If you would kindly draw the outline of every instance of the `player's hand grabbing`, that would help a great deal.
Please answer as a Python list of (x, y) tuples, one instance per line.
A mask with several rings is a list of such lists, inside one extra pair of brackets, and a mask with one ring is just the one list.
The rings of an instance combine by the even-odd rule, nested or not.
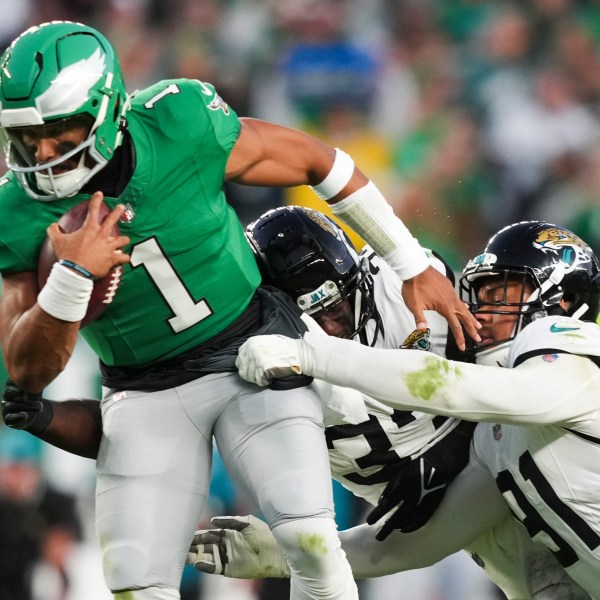
[(53, 417), (53, 412), (52, 403), (42, 397), (41, 393), (30, 394), (24, 391), (8, 378), (3, 392), (2, 401), (2, 413), (5, 424), (10, 428), (25, 430), (35, 435), (39, 435), (45, 432)]
[(242, 579), (255, 579), (271, 577), (289, 577), (290, 573), (285, 557), (266, 523), (251, 515), (243, 517), (235, 516), (214, 517), (210, 520), (216, 529), (196, 531), (187, 558), (187, 564), (193, 565), (196, 570), (207, 573), (223, 575), (227, 577)]
[(478, 330), (481, 326), (465, 304), (458, 296), (450, 280), (434, 268), (430, 266), (420, 274), (403, 282), (402, 293), (405, 303), (414, 315), (417, 329), (426, 329), (428, 326), (424, 310), (435, 310), (447, 320), (459, 349), (464, 351), (466, 346), (463, 328), (472, 339), (480, 341)]
[(381, 520), (385, 521), (376, 535), (376, 540), (383, 541), (394, 529), (407, 533), (417, 530), (427, 522), (438, 508), (449, 485), (467, 464), (474, 423), (462, 422), (446, 435), (443, 443), (435, 444), (419, 456), (403, 458), (401, 463), (381, 494), (377, 505), (367, 517), (367, 524), (374, 524)]
[(118, 205), (100, 222), (100, 210), (103, 200), (102, 192), (95, 192), (90, 202), (87, 215), (81, 228), (65, 234), (55, 222), (47, 228), (47, 234), (56, 255), (60, 259), (66, 259), (83, 267), (98, 279), (105, 277), (113, 267), (129, 262), (130, 257), (121, 250), (130, 242), (130, 237), (114, 234), (114, 228), (126, 208), (122, 205)]
[(384, 541), (392, 531), (399, 530), (408, 533), (416, 530), (423, 526), (433, 514), (441, 502), (449, 482), (444, 476), (431, 465), (425, 455), (406, 462), (389, 482), (380, 497), (377, 506), (367, 515), (367, 524), (374, 524), (385, 516), (386, 519), (376, 535), (376, 540)]
[(279, 335), (260, 335), (249, 338), (239, 349), (235, 364), (241, 377), (247, 381), (262, 386), (269, 385), (273, 380), (303, 374), (301, 358), (302, 354), (302, 340), (298, 340)]

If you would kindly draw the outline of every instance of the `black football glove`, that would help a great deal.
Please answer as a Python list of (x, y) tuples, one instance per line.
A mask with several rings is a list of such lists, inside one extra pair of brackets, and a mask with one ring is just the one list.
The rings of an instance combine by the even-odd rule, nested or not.
[(414, 531), (423, 526), (435, 512), (442, 500), (448, 486), (468, 462), (470, 442), (475, 424), (464, 421), (456, 426), (454, 430), (421, 455), (402, 463), (383, 491), (376, 506), (367, 517), (367, 523), (374, 524), (395, 508), (376, 535), (377, 540), (384, 541), (394, 529), (407, 533)]
[(31, 394), (24, 391), (18, 387), (15, 383), (8, 379), (6, 383), (2, 398), (2, 413), (5, 424), (10, 428), (25, 430), (37, 436), (44, 433), (52, 420), (53, 416), (53, 412), (52, 403), (46, 399), (42, 398), (41, 393)]
[(441, 502), (449, 482), (428, 460), (425, 454), (403, 464), (386, 486), (379, 499), (378, 504), (367, 516), (367, 523), (373, 524), (397, 506), (395, 511), (390, 515), (376, 535), (376, 540), (384, 541), (393, 530), (408, 532), (414, 531), (424, 525), (433, 514)]

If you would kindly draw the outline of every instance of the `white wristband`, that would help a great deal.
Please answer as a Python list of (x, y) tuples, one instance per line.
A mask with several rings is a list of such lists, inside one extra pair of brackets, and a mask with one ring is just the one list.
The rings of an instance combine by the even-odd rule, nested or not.
[(38, 304), (46, 313), (60, 320), (71, 322), (81, 321), (86, 314), (94, 283), (92, 280), (83, 277), (67, 267), (55, 262), (48, 278), (37, 299)]
[(329, 173), (323, 181), (317, 185), (312, 186), (313, 191), (323, 200), (328, 200), (338, 194), (347, 184), (350, 180), (354, 172), (354, 161), (348, 154), (336, 147), (336, 153), (333, 165)]
[(407, 280), (423, 272), (429, 265), (427, 254), (403, 223), (394, 213), (392, 208), (371, 180), (366, 185), (337, 203), (331, 204), (332, 212), (364, 239), (392, 268), (402, 280)]

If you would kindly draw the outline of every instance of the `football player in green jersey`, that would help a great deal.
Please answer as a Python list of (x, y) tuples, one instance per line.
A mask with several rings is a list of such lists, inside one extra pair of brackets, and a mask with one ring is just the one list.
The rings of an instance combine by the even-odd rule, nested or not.
[[(110, 390), (102, 401), (103, 434), (97, 464), (96, 525), (102, 550), (105, 579), (117, 600), (176, 600), (186, 555), (208, 491), (213, 435), (229, 472), (259, 508), (286, 553), (292, 572), (292, 598), (346, 600), (358, 594), (335, 527), (327, 451), (322, 433), (322, 410), (314, 387), (306, 380), (281, 382), (268, 390), (241, 381), (233, 365), (238, 346), (248, 337), (264, 332), (301, 336), (305, 326), (286, 297), (264, 287), (241, 226), (223, 191), (223, 181), (265, 186), (309, 185), (407, 281), (402, 291), (419, 327), (426, 326), (424, 309), (435, 309), (446, 317), (460, 344), (464, 346), (463, 328), (477, 338), (476, 323), (446, 278), (428, 266), (426, 255), (377, 190), (347, 154), (301, 132), (257, 120), (239, 118), (209, 83), (182, 79), (162, 81), (129, 97), (113, 47), (99, 31), (78, 23), (54, 22), (30, 28), (12, 43), (0, 60), (0, 123), (10, 173), (0, 181), (0, 270), (4, 284), (0, 304), (0, 336), (9, 377), (26, 392), (39, 392), (60, 373), (71, 355), (95, 280), (123, 264), (122, 282), (112, 304), (81, 332), (100, 360), (104, 385)], [(62, 233), (55, 221), (70, 208), (91, 197), (89, 217), (78, 232)], [(37, 282), (38, 254), (47, 233), (58, 259), (41, 291)], [(113, 210), (101, 225), (96, 222), (102, 200)], [(110, 234), (118, 221), (122, 236)]]

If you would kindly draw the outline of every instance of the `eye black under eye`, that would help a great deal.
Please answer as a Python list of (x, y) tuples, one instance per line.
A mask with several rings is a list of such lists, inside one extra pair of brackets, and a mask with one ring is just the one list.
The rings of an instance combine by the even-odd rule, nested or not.
[(28, 130), (21, 132), (20, 136), (22, 141), (25, 145), (29, 145), (33, 144), (37, 141), (38, 137), (34, 131), (26, 131)]
[(63, 141), (65, 142), (60, 142), (57, 147), (57, 151), (62, 155), (63, 155), (72, 150), (76, 148), (76, 144), (70, 141)]

